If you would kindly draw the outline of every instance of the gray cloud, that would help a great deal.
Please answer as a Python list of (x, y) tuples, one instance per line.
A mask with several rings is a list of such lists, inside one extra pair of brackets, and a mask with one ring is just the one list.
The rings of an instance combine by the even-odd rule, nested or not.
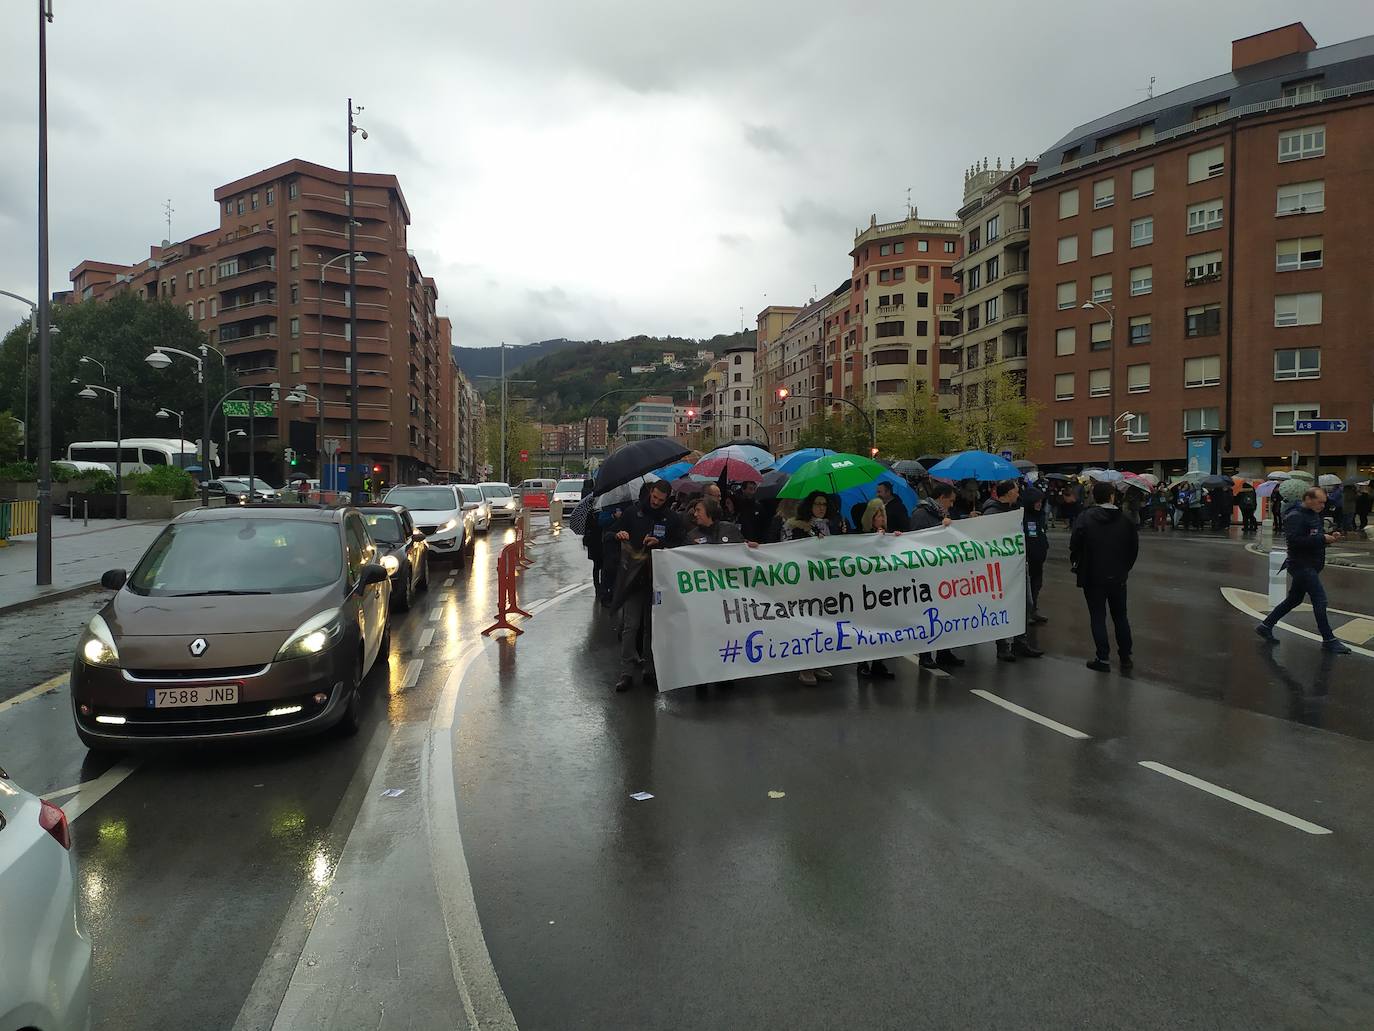
[(797, 150), (795, 143), (776, 127), (765, 125), (744, 125), (744, 134), (746, 142), (752, 147), (762, 152), (785, 157), (795, 154)]
[(802, 235), (820, 232), (834, 234), (850, 231), (854, 226), (854, 220), (829, 206), (811, 199), (804, 199), (790, 206), (784, 205), (781, 209), (783, 223), (791, 232)]

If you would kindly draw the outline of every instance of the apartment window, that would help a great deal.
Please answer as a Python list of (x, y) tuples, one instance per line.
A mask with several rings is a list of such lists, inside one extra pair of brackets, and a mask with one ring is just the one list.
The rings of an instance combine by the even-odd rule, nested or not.
[(1091, 297), (1094, 302), (1110, 301), (1112, 295), (1112, 278), (1110, 274), (1104, 274), (1091, 277)]
[(1312, 79), (1285, 84), (1282, 91), (1282, 99), (1297, 103), (1309, 102), (1316, 99), (1316, 94), (1322, 80), (1318, 77)]
[[(952, 254), (956, 252), (956, 246), (954, 241), (944, 241), (943, 248), (944, 253), (948, 254)], [(921, 241), (921, 246), (917, 249), (924, 251), (925, 249), (925, 241)]]
[(1278, 139), (1278, 162), (1284, 162), (1319, 157), (1325, 154), (1325, 126), (1310, 126), (1289, 131), (1280, 132)]
[(1128, 376), (1128, 393), (1144, 393), (1150, 390), (1150, 363), (1129, 365), (1127, 368)]
[(198, 302), (198, 320), (204, 320), (206, 316), (206, 301), (203, 299)]
[(294, 270), (299, 268), (299, 250), (293, 247), (289, 252), (289, 268)]
[(275, 191), (274, 187), (268, 187), (265, 192), (266, 196), (266, 205), (271, 207), (274, 203)]
[(290, 303), (294, 305), (299, 303), (300, 297), (300, 288), (298, 283), (291, 283), (289, 290)]
[(904, 253), (904, 242), (898, 241), (893, 246), (893, 250), (894, 254), (900, 254)]
[(971, 253), (977, 250), (981, 247), (980, 236), (980, 229), (974, 228), (968, 234), (968, 251)]
[(988, 260), (985, 265), (986, 279), (988, 283), (994, 282), (1000, 275), (1000, 257), (993, 257)]
[(1090, 416), (1089, 421), (1089, 443), (1106, 443), (1109, 438), (1108, 416)]
[(1185, 310), (1185, 337), (1197, 337), (1215, 335), (1220, 332), (1220, 304), (1209, 304), (1207, 305), (1190, 307)]
[(1152, 336), (1152, 318), (1149, 314), (1131, 317), (1129, 321), (1129, 346), (1150, 344)]
[(1130, 293), (1132, 297), (1147, 295), (1152, 292), (1152, 266), (1135, 267), (1130, 270)]
[(1130, 224), (1131, 234), (1131, 246), (1135, 247), (1147, 245), (1153, 243), (1153, 216), (1147, 216), (1133, 220)]
[(1114, 177), (1093, 182), (1093, 209), (1101, 209), (1110, 206), (1114, 203)]
[(1110, 393), (1110, 371), (1106, 369), (1095, 369), (1090, 371), (1089, 380), (1090, 396), (1105, 396)]
[(995, 321), (999, 318), (999, 299), (995, 297), (988, 299), (985, 303), (985, 323), (989, 324)]
[(1198, 182), (1221, 175), (1224, 171), (1224, 148), (1220, 146), (1216, 146), (1191, 153), (1188, 157), (1188, 183)]
[(997, 239), (1000, 234), (1000, 215), (994, 215), (985, 222), (985, 242), (990, 243)]
[(1309, 379), (1320, 379), (1320, 349), (1316, 347), (1309, 348), (1281, 349), (1275, 351), (1274, 380)]
[(1056, 446), (1064, 446), (1073, 444), (1073, 419), (1056, 419), (1054, 422), (1054, 437)]
[(979, 317), (980, 309), (977, 305), (973, 305), (967, 311), (967, 330), (973, 330), (979, 328), (980, 322)]
[(1324, 180), (1283, 185), (1278, 187), (1276, 214), (1280, 216), (1293, 214), (1319, 212), (1324, 210)]
[(879, 271), (879, 283), (890, 282), (891, 278), (891, 270), (887, 269), (883, 269)]
[(1054, 384), (1056, 402), (1072, 400), (1074, 396), (1074, 374), (1070, 372), (1056, 374)]
[(1154, 191), (1154, 168), (1152, 164), (1132, 171), (1132, 198), (1136, 199), (1151, 195)]
[(1079, 213), (1079, 197), (1078, 188), (1059, 192), (1059, 218), (1062, 219), (1075, 216)]
[(218, 311), (218, 299), (213, 297), (210, 300), (210, 307), (209, 314), (212, 319), (217, 317)]
[(975, 266), (968, 269), (966, 276), (966, 289), (970, 291), (978, 289), (981, 285), (981, 267)]
[(289, 321), (289, 330), (291, 338), (298, 338), (300, 334), (300, 321), (299, 317), (291, 317)]
[(194, 302), (187, 302), (186, 307), (186, 313), (189, 319), (195, 320)]
[(260, 196), (258, 192), (253, 192), (250, 197), (250, 202), (251, 210), (257, 211), (260, 206)]
[(1315, 404), (1301, 403), (1302, 404), (1274, 405), (1272, 411), (1272, 429), (1274, 434), (1294, 434), (1298, 432), (1295, 425), (1297, 420), (1317, 419), (1320, 414), (1320, 406)]
[(206, 269), (202, 267), (197, 270), (197, 285), (203, 288), (206, 284)]
[(236, 202), (236, 211), (238, 215), (243, 215), (245, 212), (245, 203), (243, 198), (238, 198)]
[(1213, 251), (1200, 254), (1188, 256), (1185, 284), (1219, 277), (1222, 270), (1222, 255), (1220, 251)]
[(217, 280), (217, 266), (213, 265), (209, 267), (209, 279), (210, 285), (215, 285)]
[(299, 197), (299, 182), (294, 180), (288, 183), (288, 199), (295, 199)]
[(883, 338), (898, 336), (904, 334), (904, 322), (900, 320), (880, 323), (876, 327), (876, 337)]
[(352, 341), (352, 322), (344, 322), (343, 327), (343, 336), (346, 341)]
[(299, 374), (301, 371), (301, 357), (299, 351), (292, 351), (290, 355), (290, 371), (294, 374)]
[(880, 247), (880, 256), (887, 256), (891, 254), (891, 244), (882, 244)]
[(917, 265), (917, 278), (923, 280), (928, 280), (930, 277), (930, 265)]
[(1078, 238), (1074, 236), (1059, 238), (1057, 246), (1057, 259), (1059, 264), (1069, 263), (1078, 260)]
[(1191, 205), (1187, 209), (1187, 233), (1192, 234), (1214, 229), (1221, 228), (1223, 221), (1223, 201), (1219, 198)]
[(1094, 351), (1108, 350), (1111, 345), (1111, 322), (1104, 321), (1092, 323), (1090, 329), (1090, 349)]
[(1215, 355), (1186, 358), (1184, 364), (1184, 382), (1185, 388), (1192, 388), (1214, 386), (1220, 384), (1220, 355)]
[(1193, 113), (1193, 120), (1214, 119), (1226, 113), (1229, 106), (1229, 98), (1224, 98), (1218, 101), (1195, 106)]
[(1064, 356), (1073, 355), (1076, 350), (1076, 331), (1074, 327), (1067, 327), (1056, 330), (1056, 356)]
[(1322, 293), (1311, 293), (1280, 295), (1275, 297), (1274, 306), (1274, 326), (1279, 327), (1310, 325), (1319, 325), (1322, 321)]
[(1106, 226), (1093, 229), (1091, 240), (1091, 252), (1093, 256), (1099, 256), (1111, 253), (1113, 249), (1114, 239), (1114, 231), (1112, 226)]
[(966, 361), (967, 369), (971, 370), (979, 367), (980, 357), (980, 351), (977, 344), (971, 344), (966, 351)]
[(225, 202), (225, 215), (234, 215), (234, 208), (233, 201), (231, 200)]
[(1071, 281), (1057, 284), (1057, 306), (1059, 310), (1073, 309), (1076, 305), (1076, 282)]
[(1279, 240), (1276, 247), (1276, 271), (1282, 272), (1303, 269), (1321, 268), (1323, 264), (1323, 237), (1318, 237)]
[[(922, 291), (917, 293), (916, 305), (919, 307), (929, 307), (929, 292)], [(899, 304), (903, 303), (904, 297), (904, 293), (893, 294), (894, 303)]]
[(918, 320), (916, 323), (916, 336), (925, 336), (929, 335), (929, 320)]
[(1219, 407), (1201, 407), (1203, 408), (1184, 409), (1183, 414), (1184, 432), (1220, 429)]
[(289, 235), (297, 235), (299, 232), (299, 217), (298, 213), (292, 212), (289, 216)]
[(1149, 434), (1149, 415), (1145, 413), (1134, 413), (1126, 421), (1125, 429), (1127, 440), (1142, 441), (1148, 440)]

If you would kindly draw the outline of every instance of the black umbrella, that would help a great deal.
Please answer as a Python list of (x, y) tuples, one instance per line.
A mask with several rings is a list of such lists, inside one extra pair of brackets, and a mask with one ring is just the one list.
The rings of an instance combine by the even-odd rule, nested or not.
[(919, 478), (927, 475), (927, 469), (921, 462), (914, 460), (899, 460), (892, 466), (892, 470), (899, 475), (911, 478)]
[(1218, 475), (1211, 475), (1204, 478), (1200, 481), (1200, 485), (1204, 487), (1233, 487), (1233, 482), (1230, 477)]
[(613, 453), (601, 463), (595, 478), (593, 494), (599, 496), (638, 477), (674, 462), (689, 453), (689, 449), (676, 440), (665, 437), (653, 437), (631, 443)]
[(1044, 479), (1050, 481), (1067, 482), (1074, 478), (1062, 473), (1053, 472), (1045, 474)]
[(779, 470), (774, 470), (765, 474), (756, 489), (755, 498), (757, 502), (770, 502), (776, 500), (778, 494), (784, 485), (790, 477), (790, 473)]
[(945, 454), (930, 454), (917, 457), (917, 461), (928, 469), (931, 466), (949, 456)]
[(1027, 460), (1016, 460), (1012, 462), (1013, 466), (1022, 472), (1027, 472), (1033, 470), (1038, 469), (1037, 463)]
[(1367, 482), (1371, 478), (1367, 477), (1362, 477), (1357, 475), (1349, 477), (1342, 481), (1342, 486), (1357, 486)]
[(567, 520), (574, 533), (581, 535), (585, 533), (587, 520), (591, 515), (594, 501), (593, 495), (587, 495), (573, 509)]

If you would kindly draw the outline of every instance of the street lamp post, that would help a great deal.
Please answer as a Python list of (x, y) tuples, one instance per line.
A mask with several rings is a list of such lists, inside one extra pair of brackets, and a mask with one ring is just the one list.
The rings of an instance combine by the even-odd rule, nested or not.
[(122, 500), (122, 386), (117, 385), (113, 388), (92, 384), (85, 384), (84, 389), (78, 392), (77, 396), (86, 399), (96, 399), (99, 391), (113, 396), (116, 416), (115, 464), (115, 519), (122, 518), (123, 511)]
[(1114, 305), (1102, 305), (1091, 300), (1083, 303), (1082, 310), (1096, 309), (1106, 314), (1109, 321), (1108, 359), (1109, 363), (1109, 405), (1108, 460), (1107, 469), (1114, 469), (1115, 463), (1116, 416), (1115, 406), (1116, 382), (1114, 352), (1115, 344), (1114, 321), (1116, 309)]
[[(361, 468), (359, 464), (359, 415), (358, 408), (359, 374), (358, 369), (356, 260), (348, 262), (349, 284), (350, 389), (349, 422), (350, 460), (349, 485), (352, 503), (361, 503)], [(354, 133), (360, 133), (363, 140), (368, 138), (367, 132), (355, 124), (354, 115), (365, 109), (360, 105), (355, 108), (350, 97), (347, 106), (347, 190), (348, 254), (356, 254), (356, 222), (354, 217), (355, 199), (354, 194), (353, 139)]]
[(176, 418), (178, 426), (179, 460), (179, 466), (184, 469), (186, 465), (184, 457), (184, 412), (169, 409), (162, 406), (154, 415), (158, 418)]
[(38, 301), (39, 395), (39, 434), (37, 478), (38, 514), (36, 560), (36, 585), (47, 586), (52, 583), (52, 532), (51, 463), (52, 452), (50, 290), (48, 214), (48, 147), (46, 62), (46, 25), (52, 19), (51, 0), (38, 0), (38, 275), (37, 279)]
[(171, 365), (171, 354), (196, 362), (197, 377), (202, 389), (201, 477), (201, 507), (209, 507), (208, 482), (211, 476), (210, 424), (208, 390), (208, 382), (205, 372), (205, 364), (210, 350), (214, 350), (224, 362), (224, 353), (203, 342), (199, 345), (200, 355), (168, 346), (156, 345), (151, 353), (145, 357), (145, 363), (156, 369), (165, 369)]
[(776, 392), (780, 406), (789, 398), (818, 400), (827, 405), (839, 402), (850, 406), (863, 418), (869, 432), (870, 440), (870, 458), (877, 451), (875, 426), (868, 413), (853, 401), (847, 398), (831, 394), (827, 395), (811, 395), (793, 394), (787, 387), (779, 387)]

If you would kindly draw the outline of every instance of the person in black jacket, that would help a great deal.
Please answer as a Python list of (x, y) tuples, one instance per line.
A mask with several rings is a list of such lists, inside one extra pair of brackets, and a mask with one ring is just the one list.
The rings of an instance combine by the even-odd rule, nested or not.
[(1129, 671), (1133, 667), (1132, 652), (1133, 644), (1127, 611), (1127, 579), (1138, 555), (1138, 528), (1134, 522), (1124, 517), (1117, 504), (1114, 484), (1098, 481), (1093, 486), (1095, 506), (1082, 513), (1074, 524), (1070, 544), (1071, 567), (1077, 576), (1077, 584), (1083, 590), (1089, 614), (1096, 655), (1086, 666), (1096, 671), (1109, 672), (1109, 643), (1106, 625), (1106, 613), (1110, 610), (1116, 634), (1119, 663), (1122, 671)]
[[(932, 482), (928, 492), (911, 514), (910, 525), (912, 532), (950, 525), (954, 520), (952, 507), (956, 499), (956, 491), (954, 485), (944, 482)], [(965, 665), (965, 660), (959, 658), (952, 649), (941, 649), (933, 654), (929, 652), (921, 653), (918, 661), (921, 668), (955, 668)]]
[(618, 692), (628, 691), (633, 685), (635, 672), (642, 660), (646, 685), (652, 685), (656, 680), (653, 668), (651, 611), (652, 597), (651, 555), (655, 549), (676, 546), (682, 542), (682, 518), (667, 505), (670, 489), (662, 480), (649, 485), (647, 494), (638, 504), (622, 513), (611, 528), (615, 540), (620, 543), (621, 551), (614, 603), (623, 606), (621, 633), (621, 675), (613, 687)]
[(903, 501), (896, 496), (891, 483), (887, 482), (879, 482), (876, 489), (878, 499), (883, 502), (886, 512), (887, 532), (904, 532), (910, 529), (909, 514)]
[(1033, 486), (1027, 488), (1022, 494), (1022, 503), (1024, 508), (1023, 527), (1025, 537), (1030, 607), (1029, 622), (1036, 625), (1047, 623), (1048, 619), (1039, 612), (1038, 601), (1043, 583), (1044, 567), (1049, 551), (1048, 531), (1050, 520), (1045, 508), (1045, 494)]
[(1288, 557), (1284, 564), (1291, 577), (1291, 586), (1286, 598), (1256, 628), (1257, 633), (1270, 642), (1278, 643), (1273, 631), (1274, 625), (1301, 602), (1306, 595), (1310, 600), (1316, 622), (1323, 639), (1323, 649), (1334, 654), (1349, 654), (1351, 650), (1334, 635), (1327, 614), (1327, 596), (1320, 579), (1320, 572), (1324, 567), (1326, 546), (1340, 539), (1340, 532), (1325, 534), (1322, 514), (1327, 502), (1326, 492), (1321, 487), (1311, 487), (1305, 491), (1301, 504), (1288, 509), (1283, 516), (1283, 527), (1288, 546)]
[[(999, 481), (994, 487), (992, 496), (985, 501), (981, 509), (983, 515), (1020, 511), (1020, 489), (1022, 481), (1017, 479)], [(1011, 662), (1018, 656), (1033, 658), (1043, 657), (1044, 652), (1030, 643), (1024, 633), (996, 641), (997, 657), (1000, 661)], [(1031, 593), (1028, 579), (1026, 597), (1027, 620), (1030, 621), (1031, 607)]]

